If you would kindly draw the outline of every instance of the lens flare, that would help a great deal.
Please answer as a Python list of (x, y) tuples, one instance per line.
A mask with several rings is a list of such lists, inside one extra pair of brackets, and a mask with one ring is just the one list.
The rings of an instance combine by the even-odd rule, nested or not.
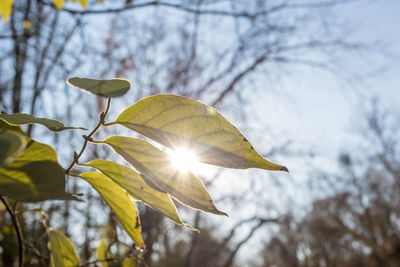
[(199, 162), (197, 157), (195, 153), (192, 151), (188, 149), (184, 148), (178, 148), (180, 149), (172, 150), (168, 151), (172, 165), (175, 168), (182, 172), (194, 171), (198, 166)]

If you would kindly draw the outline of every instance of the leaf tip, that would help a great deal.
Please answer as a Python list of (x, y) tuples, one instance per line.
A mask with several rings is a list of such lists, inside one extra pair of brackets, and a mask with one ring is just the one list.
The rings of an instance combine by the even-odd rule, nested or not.
[(210, 212), (217, 215), (222, 215), (228, 217), (230, 216), (226, 213), (217, 209), (213, 211)]
[(284, 171), (288, 173), (289, 173), (289, 171), (287, 167), (283, 166), (281, 166), (280, 169), (280, 171)]

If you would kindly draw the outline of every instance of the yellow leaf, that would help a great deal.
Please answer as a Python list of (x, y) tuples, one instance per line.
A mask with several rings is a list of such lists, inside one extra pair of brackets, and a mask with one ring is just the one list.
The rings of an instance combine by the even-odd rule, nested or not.
[(55, 267), (64, 267), (79, 266), (80, 262), (75, 250), (74, 246), (71, 242), (61, 231), (57, 230), (52, 230), (49, 234), (49, 247), (51, 254), (51, 260)]
[(92, 167), (97, 169), (122, 187), (133, 197), (144, 202), (162, 213), (178, 224), (183, 224), (174, 204), (168, 194), (156, 190), (149, 186), (140, 175), (134, 170), (111, 161), (101, 160), (95, 160), (83, 165)]
[(1, 0), (0, 3), (0, 13), (3, 18), (3, 22), (6, 23), (8, 19), (12, 12), (12, 10), (13, 0)]
[(227, 214), (218, 210), (215, 206), (209, 194), (200, 179), (191, 172), (181, 172), (173, 166), (168, 154), (160, 150), (149, 143), (143, 140), (135, 138), (117, 136), (113, 136), (99, 142), (108, 144), (137, 170), (139, 171), (145, 181), (149, 184), (162, 191), (169, 193), (170, 195), (184, 204), (193, 208), (221, 215)]
[(24, 20), (23, 25), (24, 28), (29, 30), (32, 29), (33, 26), (32, 25), (29, 20)]
[(136, 267), (136, 261), (131, 258), (125, 258), (122, 263), (122, 267)]
[(88, 182), (98, 191), (101, 196), (115, 213), (124, 228), (135, 243), (142, 249), (144, 244), (141, 235), (141, 227), (137, 210), (135, 205), (128, 195), (121, 187), (106, 176), (101, 173), (97, 172), (85, 172), (78, 175), (82, 178)]
[(88, 0), (78, 0), (79, 2), (82, 6), (82, 7), (86, 9), (88, 2)]
[(59, 11), (60, 10), (61, 10), (64, 4), (65, 0), (54, 0), (53, 3)]
[(102, 238), (99, 244), (99, 245), (96, 250), (96, 256), (98, 261), (100, 261), (100, 265), (103, 267), (108, 267), (108, 262), (106, 261), (107, 257), (108, 259), (107, 246), (105, 238)]
[(173, 149), (185, 148), (194, 152), (200, 161), (206, 163), (228, 168), (241, 169), (254, 168), (258, 168), (270, 170), (287, 171), (286, 167), (270, 162), (257, 153), (253, 147), (237, 128), (233, 125), (217, 111), (211, 107), (194, 100), (180, 96), (166, 94), (147, 97), (129, 107), (120, 114), (115, 121), (106, 125), (120, 124), (162, 144)]

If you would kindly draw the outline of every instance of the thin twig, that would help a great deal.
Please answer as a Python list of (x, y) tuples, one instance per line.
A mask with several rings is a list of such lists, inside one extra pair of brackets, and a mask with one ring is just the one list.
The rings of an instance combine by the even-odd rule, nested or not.
[(74, 158), (72, 162), (65, 172), (66, 175), (70, 175), (70, 173), (73, 168), (78, 162), (79, 159), (85, 150), (89, 141), (91, 141), (93, 136), (98, 130), (105, 122), (105, 119), (108, 113), (110, 108), (111, 98), (108, 98), (108, 101), (107, 106), (105, 111), (100, 114), (100, 118), (98, 123), (95, 128), (91, 131), (89, 135), (83, 135), (83, 137), (85, 140), (83, 145), (79, 153), (77, 154), (75, 150), (74, 154)]
[(19, 250), (19, 267), (25, 266), (24, 265), (24, 257), (25, 249), (23, 236), (21, 228), (17, 217), (15, 212), (12, 209), (6, 199), (1, 196), (0, 195), (0, 199), (6, 208), (6, 209), (10, 215), (17, 235)]

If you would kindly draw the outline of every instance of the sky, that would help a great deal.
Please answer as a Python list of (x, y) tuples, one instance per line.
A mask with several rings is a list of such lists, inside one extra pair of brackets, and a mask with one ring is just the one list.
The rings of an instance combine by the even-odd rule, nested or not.
[[(311, 178), (310, 171), (315, 167), (336, 171), (338, 167), (336, 161), (338, 153), (356, 145), (354, 142), (361, 123), (362, 117), (372, 98), (377, 97), (383, 108), (400, 114), (400, 65), (399, 61), (400, 53), (400, 0), (388, 0), (384, 1), (370, 1), (366, 3), (343, 7), (339, 12), (340, 16), (354, 26), (354, 34), (361, 42), (374, 43), (370, 59), (367, 54), (361, 62), (358, 56), (351, 57), (344, 59), (349, 68), (363, 67), (363, 63), (378, 70), (372, 74), (364, 73), (360, 79), (348, 80), (334, 74), (310, 68), (304, 68), (280, 81), (279, 87), (285, 89), (285, 93), (269, 94), (256, 94), (249, 102), (255, 104), (248, 107), (247, 112), (248, 122), (252, 116), (258, 118), (241, 130), (254, 145), (256, 149), (262, 144), (263, 136), (258, 135), (266, 124), (271, 131), (278, 129), (275, 134), (280, 137), (285, 136), (292, 144), (294, 148), (309, 150), (313, 151), (313, 157), (303, 156), (286, 158), (280, 157), (278, 163), (286, 165), (290, 169), (290, 174), (278, 174), (277, 178), (285, 185), (285, 195), (289, 195), (297, 201), (300, 205), (308, 203), (313, 199), (306, 191), (306, 181)], [(246, 248), (241, 254), (243, 258), (252, 258), (253, 254)], [(275, 197), (280, 195), (266, 190), (266, 194)], [(261, 245), (255, 239), (250, 247)], [(227, 117), (234, 121), (234, 116)], [(246, 174), (253, 173), (260, 173), (251, 171)]]
[(369, 101), (374, 97), (378, 97), (384, 108), (400, 112), (400, 64), (398, 60), (400, 55), (400, 1), (394, 0), (376, 1), (344, 7), (340, 15), (350, 23), (357, 26), (354, 34), (359, 36), (361, 41), (378, 43), (372, 49), (372, 53), (385, 53), (384, 57), (373, 59), (366, 59), (366, 64), (357, 57), (344, 59), (350, 68), (364, 64), (376, 65), (378, 71), (372, 74), (364, 73), (361, 78), (350, 81), (343, 79), (335, 74), (310, 68), (305, 68), (282, 80), (281, 87), (289, 90), (284, 94), (279, 94), (264, 96), (259, 94), (252, 100), (265, 103), (257, 106), (258, 114), (270, 114), (268, 122), (271, 128), (277, 127), (300, 147), (304, 144), (310, 145), (319, 153), (325, 151), (330, 156), (334, 156), (340, 150), (353, 140), (350, 135), (356, 131), (354, 123), (368, 106)]

